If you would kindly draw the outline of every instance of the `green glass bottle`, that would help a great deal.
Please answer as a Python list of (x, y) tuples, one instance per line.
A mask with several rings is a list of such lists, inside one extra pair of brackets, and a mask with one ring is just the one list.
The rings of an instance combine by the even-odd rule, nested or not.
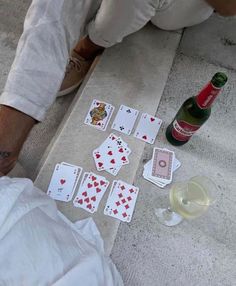
[(211, 113), (211, 106), (214, 101), (219, 93), (221, 89), (227, 81), (227, 76), (221, 72), (217, 72), (213, 77), (211, 81), (202, 89), (198, 95), (187, 99), (183, 104), (177, 113), (173, 120), (167, 128), (166, 133), (166, 137), (169, 142), (173, 145), (178, 146), (182, 145), (188, 142), (192, 136), (206, 121), (209, 117)]

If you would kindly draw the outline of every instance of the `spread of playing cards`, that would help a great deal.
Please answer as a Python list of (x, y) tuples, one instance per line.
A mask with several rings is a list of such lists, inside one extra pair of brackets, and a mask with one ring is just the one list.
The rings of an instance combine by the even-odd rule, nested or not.
[(129, 161), (128, 156), (130, 155), (131, 151), (131, 150), (126, 142), (122, 140), (122, 138), (117, 136), (114, 134), (110, 134), (108, 138), (96, 149), (93, 152), (93, 156), (97, 170), (100, 171), (104, 170), (109, 173), (115, 176), (117, 175), (120, 170), (124, 165), (129, 164)]
[[(115, 108), (110, 104), (94, 99), (90, 107), (86, 117), (84, 123), (97, 129), (104, 131), (106, 130)], [(142, 113), (139, 121), (136, 128), (133, 136), (147, 143), (154, 144), (157, 135), (162, 123), (162, 120), (146, 113)], [(112, 124), (111, 128), (119, 132), (123, 133), (127, 135), (131, 135), (140, 112), (133, 108), (123, 105), (121, 105), (118, 111)]]
[[(73, 201), (74, 208), (80, 208), (92, 214), (98, 211), (101, 201), (107, 191), (106, 201), (103, 205), (103, 214), (115, 218), (124, 222), (130, 222), (134, 213), (136, 201), (138, 197), (139, 189), (130, 182), (126, 182), (119, 178), (112, 181), (107, 180), (106, 176), (117, 177), (122, 169), (130, 167), (130, 158), (132, 155), (132, 148), (126, 141), (125, 137), (129, 136), (133, 133), (133, 137), (150, 144), (154, 144), (162, 123), (161, 119), (125, 105), (121, 105), (110, 128), (115, 132), (111, 132), (109, 136), (104, 136), (103, 142), (94, 142), (94, 149), (90, 152), (96, 169), (96, 173), (91, 171), (83, 173), (83, 167), (64, 162), (56, 164), (47, 192), (52, 199), (64, 202), (68, 202)], [(174, 172), (182, 165), (176, 157), (174, 152), (165, 148), (161, 149), (156, 147), (153, 150), (153, 155), (151, 160), (144, 165), (143, 177), (160, 188), (163, 188), (172, 182)], [(108, 103), (94, 99), (87, 113), (84, 123), (101, 131), (107, 130), (110, 121), (115, 110), (115, 107)], [(120, 135), (113, 133), (119, 131)], [(141, 118), (138, 120), (139, 114)]]

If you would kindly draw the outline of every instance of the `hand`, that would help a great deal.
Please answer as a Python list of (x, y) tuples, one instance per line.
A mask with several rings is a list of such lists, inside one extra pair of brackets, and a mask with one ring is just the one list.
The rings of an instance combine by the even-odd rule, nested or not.
[(31, 129), (36, 122), (34, 119), (27, 115), (10, 107), (4, 106), (0, 106), (0, 176), (5, 175), (12, 170), (15, 165), (22, 147)]
[(17, 161), (18, 155), (18, 154), (14, 156), (11, 154), (9, 158), (0, 158), (0, 177), (5, 175), (9, 173), (14, 167)]

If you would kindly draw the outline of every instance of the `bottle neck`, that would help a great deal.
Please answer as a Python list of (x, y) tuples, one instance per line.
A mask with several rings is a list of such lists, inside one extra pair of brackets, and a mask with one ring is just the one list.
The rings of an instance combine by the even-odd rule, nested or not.
[(221, 90), (221, 88), (218, 88), (214, 86), (210, 81), (200, 92), (195, 98), (196, 100), (197, 105), (202, 109), (206, 109), (210, 108), (216, 98)]

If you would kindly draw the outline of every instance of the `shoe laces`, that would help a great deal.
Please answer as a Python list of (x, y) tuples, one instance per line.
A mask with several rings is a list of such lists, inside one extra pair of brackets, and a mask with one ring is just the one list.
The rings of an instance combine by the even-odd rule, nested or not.
[(82, 65), (80, 59), (74, 57), (70, 57), (68, 60), (68, 63), (66, 69), (66, 76), (69, 72), (70, 73), (71, 70), (75, 69), (79, 72), (81, 71)]

